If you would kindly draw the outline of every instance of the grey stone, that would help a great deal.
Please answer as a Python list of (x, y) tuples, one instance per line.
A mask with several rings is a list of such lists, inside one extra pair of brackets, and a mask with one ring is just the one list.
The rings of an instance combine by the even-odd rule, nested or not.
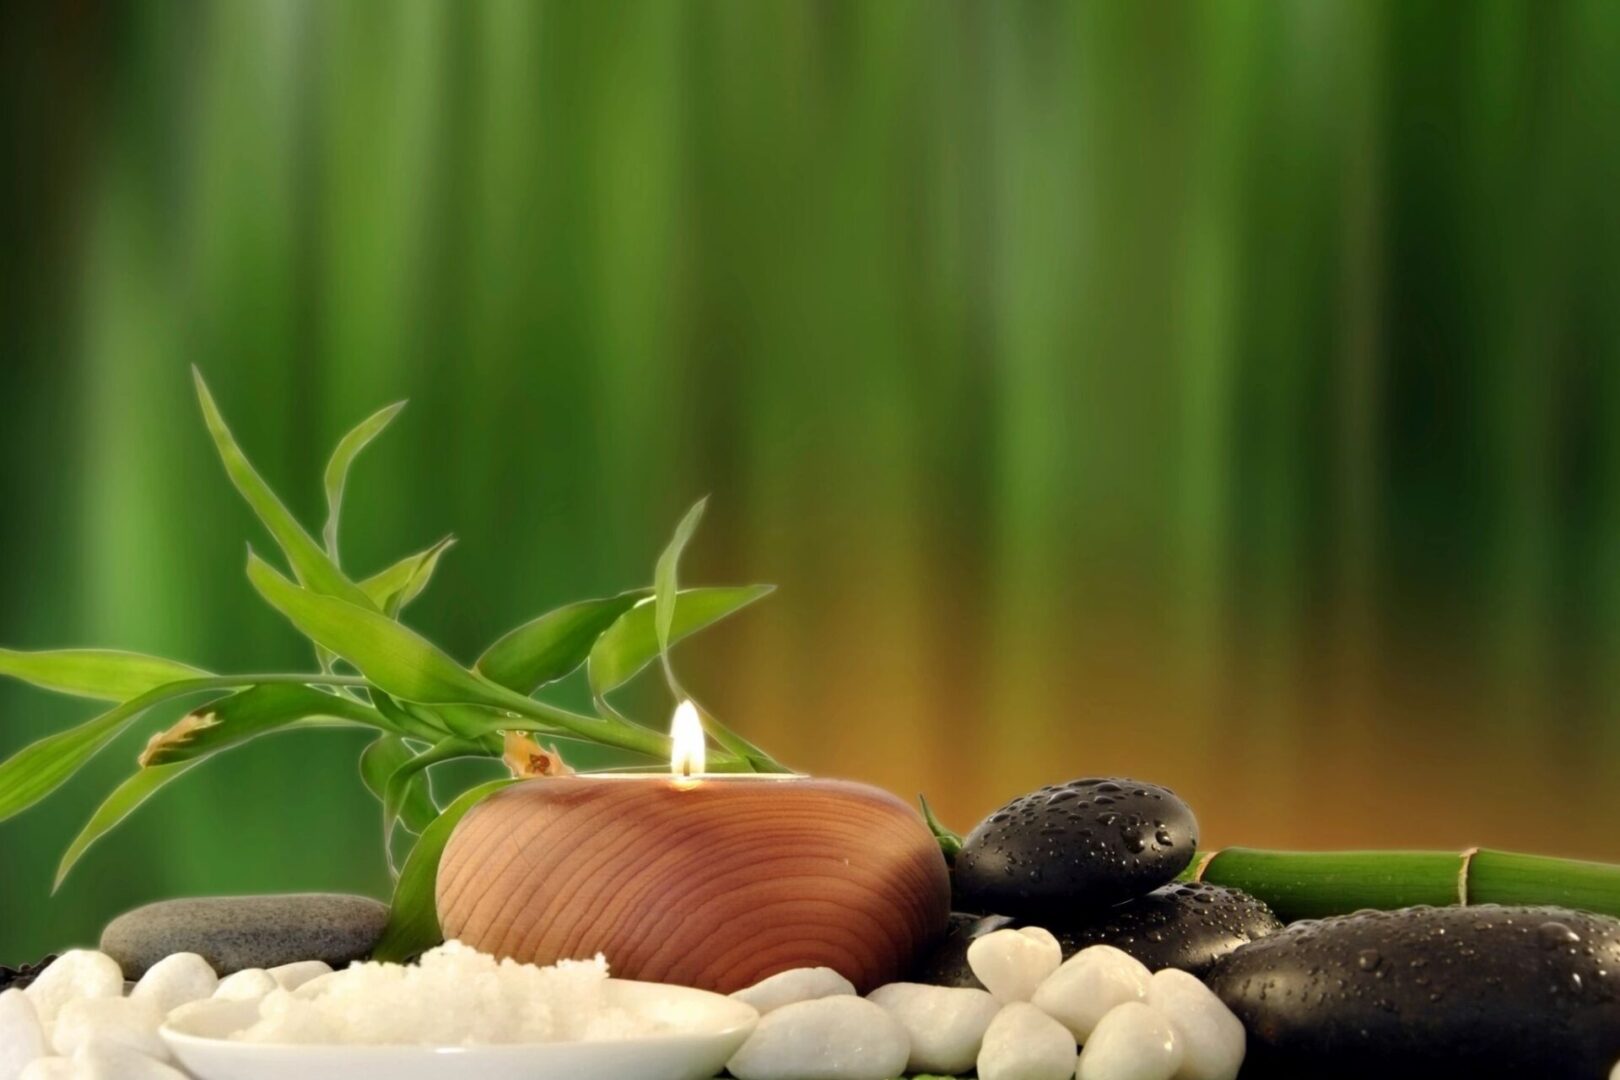
[(388, 918), (388, 906), (367, 897), (337, 894), (288, 894), (259, 896), (192, 898), (161, 901), (133, 910), (111, 921), (101, 937), (101, 950), (118, 961), (127, 979), (138, 979), (153, 965), (170, 954), (189, 951), (200, 955), (222, 976), (250, 968), (270, 968), (299, 961), (322, 960), (336, 968), (369, 955), (382, 934)]

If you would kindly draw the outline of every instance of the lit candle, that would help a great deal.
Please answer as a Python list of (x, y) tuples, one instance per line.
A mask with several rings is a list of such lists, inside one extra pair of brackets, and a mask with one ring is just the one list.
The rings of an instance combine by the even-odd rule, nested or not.
[(689, 778), (703, 774), (706, 768), (706, 738), (700, 715), (691, 700), (683, 700), (676, 708), (672, 718), (670, 736), (672, 745), (671, 756), (671, 773), (679, 778)]
[(856, 783), (781, 774), (707, 774), (704, 729), (696, 706), (683, 700), (672, 717), (670, 774), (589, 774), (529, 779), (496, 793), (469, 812), (453, 834), (440, 863), (437, 886), (438, 915), (444, 934), (494, 954), (542, 964), (604, 953), (617, 976), (730, 992), (792, 967), (832, 966), (864, 991), (901, 978), (918, 955), (945, 928), (949, 909), (949, 874), (937, 843), (915, 810), (882, 789)]

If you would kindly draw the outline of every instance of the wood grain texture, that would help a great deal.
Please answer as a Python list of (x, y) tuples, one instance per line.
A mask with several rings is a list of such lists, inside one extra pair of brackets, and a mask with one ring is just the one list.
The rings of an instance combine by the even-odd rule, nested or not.
[(541, 964), (604, 953), (618, 977), (674, 983), (728, 993), (795, 966), (836, 968), (863, 992), (902, 977), (924, 947), (946, 928), (950, 894), (948, 872), (939, 848), (916, 812), (887, 792), (864, 785), (834, 780), (733, 778), (679, 783), (669, 778), (562, 777), (533, 780), (502, 790), (471, 811), (454, 832), (439, 866), (437, 904), (444, 934), (493, 954)]

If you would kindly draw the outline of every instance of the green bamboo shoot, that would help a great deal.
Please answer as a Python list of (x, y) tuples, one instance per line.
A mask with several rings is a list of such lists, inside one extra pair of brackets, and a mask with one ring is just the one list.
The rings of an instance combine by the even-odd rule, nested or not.
[(1365, 908), (1390, 909), (1414, 905), (1498, 904), (1563, 906), (1620, 917), (1620, 865), (1480, 849), (1456, 852), (1396, 851), (1293, 852), (1230, 848), (1200, 856), (1182, 877), (1239, 889), (1264, 901), (1285, 921), (1348, 913)]

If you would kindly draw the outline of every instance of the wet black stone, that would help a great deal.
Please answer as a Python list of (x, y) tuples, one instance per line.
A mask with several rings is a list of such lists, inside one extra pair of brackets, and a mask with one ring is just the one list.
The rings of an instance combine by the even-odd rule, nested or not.
[(1244, 945), (1281, 929), (1282, 924), (1264, 903), (1238, 890), (1202, 883), (1173, 883), (1136, 900), (1107, 909), (1082, 912), (1077, 922), (1054, 919), (1019, 920), (998, 916), (953, 915), (950, 930), (919, 967), (912, 980), (948, 986), (980, 987), (967, 964), (966, 951), (972, 939), (999, 928), (1039, 924), (1052, 932), (1062, 946), (1065, 959), (1089, 945), (1108, 944), (1124, 950), (1152, 970), (1176, 967), (1202, 977), (1218, 959)]
[(57, 958), (54, 954), (32, 964), (24, 964), (19, 967), (0, 966), (0, 992), (10, 989), (25, 989)]
[(1539, 1080), (1603, 1080), (1620, 1056), (1620, 920), (1552, 907), (1409, 908), (1394, 912), (1367, 912), (1295, 924), (1232, 953), (1215, 966), (1206, 981), (1246, 1024), (1249, 1048), (1244, 1080), (1306, 1076), (1334, 1079), (1452, 1076), (1481, 1080), (1535, 1077)]
[(908, 981), (944, 986), (983, 989), (982, 985), (970, 969), (966, 959), (967, 949), (972, 940), (996, 930), (1016, 925), (1016, 921), (1009, 917), (999, 916), (982, 916), (970, 913), (953, 912), (945, 935), (922, 960), (908, 977)]
[(1023, 917), (1068, 916), (1080, 908), (1100, 908), (1139, 897), (1172, 880), (1193, 859), (1198, 839), (1197, 822), (1189, 806), (1165, 788), (1132, 780), (1091, 778), (1048, 787), (1016, 799), (980, 823), (966, 839), (954, 866), (955, 906), (963, 910), (1001, 913)]
[(1220, 958), (1244, 945), (1280, 930), (1283, 924), (1263, 902), (1238, 890), (1205, 883), (1177, 882), (1115, 907), (1084, 914), (1079, 921), (1047, 920), (1042, 924), (1058, 938), (1066, 958), (1085, 947), (1098, 944), (1113, 945), (1139, 960), (1152, 971), (1174, 967), (1202, 977)]

